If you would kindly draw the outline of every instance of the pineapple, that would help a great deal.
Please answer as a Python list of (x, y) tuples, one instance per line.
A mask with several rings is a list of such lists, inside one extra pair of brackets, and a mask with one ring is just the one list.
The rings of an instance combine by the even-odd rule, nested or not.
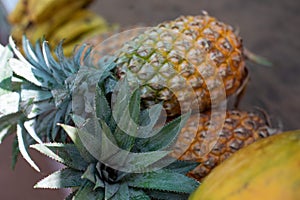
[(242, 42), (239, 36), (236, 35), (231, 27), (204, 13), (203, 15), (197, 16), (183, 16), (171, 21), (162, 23), (157, 26), (146, 31), (125, 44), (116, 54), (116, 61), (117, 65), (115, 72), (118, 78), (129, 77), (129, 82), (138, 83), (142, 92), (142, 101), (145, 108), (162, 101), (168, 116), (175, 116), (190, 109), (203, 111), (208, 109), (213, 104), (218, 104), (228, 96), (233, 94), (243, 87), (247, 76), (247, 72), (244, 59)]
[(201, 181), (215, 167), (225, 160), (235, 152), (244, 147), (262, 138), (265, 138), (278, 132), (278, 129), (274, 129), (270, 127), (268, 120), (266, 116), (262, 116), (258, 113), (235, 110), (229, 110), (226, 114), (225, 123), (221, 125), (221, 113), (214, 113), (214, 120), (210, 122), (210, 113), (205, 113), (199, 117), (194, 115), (187, 122), (181, 131), (174, 146), (174, 150), (171, 155), (181, 160), (193, 160), (200, 163), (197, 167), (188, 173), (189, 176)]

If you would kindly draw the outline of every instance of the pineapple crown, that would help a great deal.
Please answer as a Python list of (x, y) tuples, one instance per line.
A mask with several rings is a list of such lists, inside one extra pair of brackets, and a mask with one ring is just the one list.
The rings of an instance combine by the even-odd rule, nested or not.
[[(128, 83), (126, 79), (114, 84), (117, 90), (113, 107), (107, 99), (107, 90), (100, 82), (96, 82), (94, 100), (91, 106), (90, 102), (80, 104), (88, 107), (93, 110), (79, 116), (73, 113), (72, 118), (77, 127), (61, 124), (61, 126), (72, 140), (73, 144), (51, 143), (35, 144), (31, 147), (67, 166), (66, 168), (53, 173), (36, 184), (35, 188), (59, 188), (70, 187), (77, 188), (67, 199), (71, 199), (165, 199), (187, 199), (188, 195), (198, 186), (198, 182), (184, 175), (198, 164), (197, 163), (178, 161), (168, 156), (173, 143), (190, 114), (190, 112), (177, 118), (164, 126), (155, 125), (159, 118), (162, 110), (162, 105), (156, 105), (148, 109), (140, 110), (140, 93), (138, 89), (132, 92)], [(90, 86), (79, 87), (84, 84), (82, 77), (93, 76), (86, 71), (80, 71), (75, 94), (83, 94)]]

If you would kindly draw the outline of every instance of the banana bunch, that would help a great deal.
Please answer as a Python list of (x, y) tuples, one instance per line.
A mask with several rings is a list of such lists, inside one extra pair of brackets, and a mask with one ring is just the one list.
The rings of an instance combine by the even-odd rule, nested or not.
[(15, 9), (9, 14), (8, 19), (12, 26), (11, 34), (16, 42), (20, 44), (22, 41), (22, 36), (25, 34), (29, 40), (33, 43), (42, 37), (49, 41), (50, 46), (56, 46), (60, 41), (64, 40), (63, 46), (65, 55), (68, 56), (73, 52), (74, 47), (85, 39), (108, 31), (113, 28), (108, 24), (104, 18), (90, 11), (85, 8), (94, 0), (19, 0)]

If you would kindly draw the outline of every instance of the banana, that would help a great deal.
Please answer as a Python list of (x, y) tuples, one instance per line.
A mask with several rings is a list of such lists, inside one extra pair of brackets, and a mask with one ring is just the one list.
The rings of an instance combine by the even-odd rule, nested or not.
[(27, 11), (28, 0), (19, 0), (16, 5), (15, 9), (9, 14), (7, 18), (10, 23), (13, 24), (18, 24), (20, 23), (24, 20), (24, 16), (26, 19)]
[(78, 38), (75, 39), (67, 43), (65, 43), (63, 44), (64, 54), (68, 56), (68, 55), (72, 55), (73, 51), (74, 53), (74, 48), (79, 45), (81, 45), (87, 41), (87, 38), (91, 38), (97, 35), (101, 35), (106, 33), (110, 31), (110, 29), (101, 27), (98, 27), (85, 33)]
[(19, 0), (18, 4), (9, 17), (11, 22), (16, 22), (12, 28), (11, 34), (17, 43), (21, 44), (23, 34), (27, 34), (26, 35), (32, 43), (44, 36), (49, 42), (52, 47), (56, 46), (63, 39), (65, 39), (63, 46), (64, 46), (65, 55), (71, 55), (76, 45), (81, 44), (87, 38), (106, 32), (111, 31), (114, 27), (108, 25), (105, 19), (98, 15), (84, 8), (88, 4), (94, 0), (75, 0), (77, 1), (69, 0)]
[(63, 39), (65, 39), (65, 43), (67, 43), (82, 36), (84, 34), (88, 32), (97, 28), (97, 27), (102, 29), (105, 30), (109, 30), (108, 25), (105, 19), (98, 15), (90, 11), (86, 10), (78, 10), (67, 23), (58, 28), (51, 36), (49, 40), (51, 40), (55, 45)]
[[(39, 23), (43, 21), (47, 21), (49, 18), (53, 17), (59, 9), (62, 9), (67, 7), (74, 3), (74, 0), (28, 0), (28, 11), (31, 11), (28, 13), (30, 20), (34, 23)], [(94, 0), (76, 0), (76, 2), (79, 1), (82, 3), (82, 6), (86, 6)]]
[(65, 7), (58, 10), (49, 20), (41, 22), (42, 23), (33, 24), (26, 29), (25, 31), (27, 36), (31, 41), (35, 41), (40, 38), (44, 36), (47, 40), (52, 35), (55, 30), (68, 21), (74, 12), (74, 11), (79, 9), (84, 5), (84, 1), (73, 1), (69, 6), (65, 6)]

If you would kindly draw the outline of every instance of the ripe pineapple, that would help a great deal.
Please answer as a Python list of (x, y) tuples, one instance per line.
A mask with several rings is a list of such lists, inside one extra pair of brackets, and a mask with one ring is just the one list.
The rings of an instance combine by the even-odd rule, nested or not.
[(190, 108), (202, 111), (208, 109), (212, 102), (220, 103), (224, 99), (225, 91), (227, 96), (231, 95), (238, 91), (246, 79), (247, 75), (247, 71), (245, 65), (242, 42), (239, 36), (236, 35), (231, 27), (204, 13), (203, 15), (197, 16), (188, 16), (180, 17), (172, 21), (166, 22), (154, 27), (125, 44), (117, 54), (116, 64), (117, 62), (116, 73), (119, 79), (126, 75), (132, 83), (137, 82), (141, 88), (144, 108), (162, 101), (169, 116), (175, 116)]
[[(271, 128), (268, 121), (265, 116), (262, 116), (257, 113), (237, 110), (231, 110), (227, 111), (224, 125), (219, 123), (221, 115), (215, 112), (214, 120), (210, 122), (210, 113), (205, 113), (200, 117), (193, 115), (187, 122), (178, 137), (174, 146), (173, 156), (182, 160), (193, 160), (201, 163), (197, 167), (188, 173), (188, 175), (200, 181), (215, 167), (221, 163), (235, 152), (244, 147), (258, 140), (269, 136), (278, 132), (278, 130)], [(215, 131), (220, 130), (222, 131)]]

